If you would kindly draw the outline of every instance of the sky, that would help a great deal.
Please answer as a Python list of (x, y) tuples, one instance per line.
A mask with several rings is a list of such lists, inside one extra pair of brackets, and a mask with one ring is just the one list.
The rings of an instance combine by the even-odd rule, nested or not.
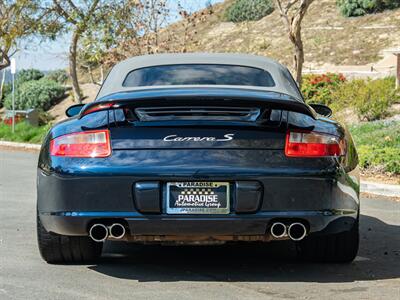
[[(19, 51), (14, 56), (17, 63), (17, 69), (25, 69), (34, 68), (46, 71), (68, 67), (68, 61), (67, 56), (69, 45), (69, 34), (61, 35), (54, 41), (41, 41), (37, 38), (32, 38), (21, 43)], [(193, 10), (198, 10), (205, 7), (207, 3), (213, 3), (222, 2), (222, 0), (180, 0), (179, 2), (185, 7), (189, 7)], [(178, 1), (170, 0), (172, 4), (172, 12), (174, 8)]]

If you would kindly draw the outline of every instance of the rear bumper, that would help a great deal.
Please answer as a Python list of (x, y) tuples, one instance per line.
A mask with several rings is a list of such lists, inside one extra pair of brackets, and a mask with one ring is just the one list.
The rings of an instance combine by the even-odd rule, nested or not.
[(181, 217), (166, 215), (146, 216), (136, 212), (75, 212), (41, 213), (40, 217), (44, 226), (48, 231), (64, 235), (78, 235), (83, 236), (88, 235), (88, 228), (93, 224), (97, 222), (110, 223), (120, 222), (126, 225), (130, 235), (135, 236), (197, 236), (201, 237), (236, 236), (269, 236), (269, 231), (270, 227), (273, 222), (283, 220), (288, 223), (292, 222), (301, 221), (309, 226), (309, 234), (331, 234), (350, 230), (358, 216), (357, 211), (286, 211), (284, 212), (261, 212), (250, 215), (230, 215), (218, 217), (212, 216), (201, 216)]
[[(276, 221), (292, 222), (301, 221), (307, 225), (310, 234), (330, 234), (349, 230), (357, 219), (359, 210), (358, 187), (348, 173), (329, 177), (299, 177), (256, 175), (215, 176), (205, 178), (164, 175), (159, 177), (151, 176), (106, 176), (102, 177), (82, 176), (62, 176), (55, 173), (48, 175), (39, 170), (38, 175), (38, 210), (41, 221), (47, 231), (59, 234), (84, 236), (88, 234), (89, 227), (96, 222), (108, 223), (121, 222), (127, 227), (130, 236), (205, 236), (209, 237), (226, 236), (267, 236), (272, 223)], [(233, 199), (229, 215), (169, 215), (165, 213), (164, 190), (165, 183), (171, 181), (201, 181), (228, 181), (234, 184), (240, 181), (247, 182), (259, 182), (262, 187), (260, 202), (255, 211), (250, 213), (238, 213), (236, 209), (239, 202), (246, 203), (246, 195), (235, 193), (241, 199)], [(135, 183), (143, 181), (156, 181), (160, 183), (160, 213), (142, 213), (135, 203)], [(232, 188), (235, 191), (237, 185)]]

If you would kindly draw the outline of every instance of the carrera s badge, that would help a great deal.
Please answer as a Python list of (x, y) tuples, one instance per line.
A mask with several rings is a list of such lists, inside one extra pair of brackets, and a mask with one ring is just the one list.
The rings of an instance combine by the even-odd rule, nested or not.
[(163, 138), (164, 141), (181, 142), (193, 141), (194, 142), (201, 142), (205, 141), (210, 142), (216, 142), (229, 141), (233, 140), (234, 136), (234, 133), (224, 134), (223, 138), (211, 137), (180, 137), (176, 135), (170, 135)]

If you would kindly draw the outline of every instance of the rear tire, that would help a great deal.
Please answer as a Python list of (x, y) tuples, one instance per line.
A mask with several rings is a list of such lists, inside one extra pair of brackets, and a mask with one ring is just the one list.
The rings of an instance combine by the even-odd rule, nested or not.
[(357, 255), (359, 244), (359, 222), (357, 220), (350, 231), (343, 232), (336, 234), (327, 235), (323, 236), (307, 237), (302, 241), (297, 243), (297, 249), (299, 257), (307, 261), (337, 263), (349, 263), (353, 261)]
[(39, 250), (42, 257), (47, 263), (54, 264), (83, 263), (92, 262), (99, 258), (101, 254), (103, 244), (92, 241), (89, 237), (73, 236), (65, 236), (47, 232), (41, 222), (39, 216), (37, 216), (37, 235)]

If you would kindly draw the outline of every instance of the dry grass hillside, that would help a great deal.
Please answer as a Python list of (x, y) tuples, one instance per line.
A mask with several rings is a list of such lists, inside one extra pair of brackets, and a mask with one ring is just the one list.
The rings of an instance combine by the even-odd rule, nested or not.
[[(318, 0), (313, 2), (303, 22), (303, 39), (306, 57), (305, 68), (318, 68), (325, 65), (327, 70), (337, 71), (333, 65), (340, 66), (347, 66), (351, 70), (356, 69), (355, 65), (362, 66), (379, 61), (383, 55), (382, 50), (394, 47), (400, 47), (400, 9), (354, 18), (346, 18), (341, 16), (335, 4), (336, 0)], [(258, 21), (240, 23), (224, 22), (224, 16), (225, 10), (234, 0), (227, 0), (222, 3), (213, 6), (212, 11), (207, 9), (196, 13), (194, 17), (195, 21), (189, 24), (182, 21), (172, 24), (160, 32), (160, 41), (167, 45), (168, 49), (159, 48), (158, 52), (180, 52), (184, 47), (186, 52), (232, 52), (251, 53), (271, 57), (291, 67), (292, 47), (289, 41), (281, 19), (276, 11)], [(64, 110), (70, 105), (74, 104), (72, 98), (68, 97), (50, 110), (50, 114), (57, 120), (64, 118)], [(87, 97), (85, 103), (93, 100), (99, 87), (92, 84), (85, 84), (82, 88), (82, 92)], [(132, 46), (128, 51), (120, 49), (122, 56), (131, 56), (138, 51)], [(81, 72), (81, 80), (85, 82), (89, 81), (87, 74)], [(389, 53), (390, 65), (392, 60)], [(365, 66), (368, 70), (371, 66)]]
[[(78, 103), (74, 101), (72, 94), (69, 94), (68, 96), (57, 104), (52, 107), (48, 112), (54, 119), (54, 123), (62, 120), (66, 118), (65, 112), (67, 108)], [(99, 89), (99, 86), (95, 84), (86, 83), (81, 85), (81, 91), (82, 93), (85, 97), (83, 101), (83, 103), (87, 103), (92, 102), (95, 98)]]
[[(341, 16), (335, 4), (336, 0), (317, 0), (311, 5), (303, 23), (303, 37), (306, 55), (306, 67), (317, 67), (324, 64), (345, 65), (362, 65), (380, 60), (381, 50), (400, 45), (400, 9), (354, 18), (346, 18)], [(291, 65), (291, 47), (283, 25), (277, 11), (259, 21), (236, 24), (224, 21), (224, 11), (233, 0), (228, 0), (223, 3), (214, 6), (212, 14), (208, 14), (197, 22), (196, 26), (189, 28), (191, 38), (186, 47), (189, 52), (199, 51), (206, 52), (243, 52), (269, 56), (276, 59), (285, 64)], [(165, 31), (165, 35), (174, 36), (175, 42), (184, 36), (184, 26), (182, 21), (169, 26)], [(179, 47), (170, 47), (176, 49)]]

